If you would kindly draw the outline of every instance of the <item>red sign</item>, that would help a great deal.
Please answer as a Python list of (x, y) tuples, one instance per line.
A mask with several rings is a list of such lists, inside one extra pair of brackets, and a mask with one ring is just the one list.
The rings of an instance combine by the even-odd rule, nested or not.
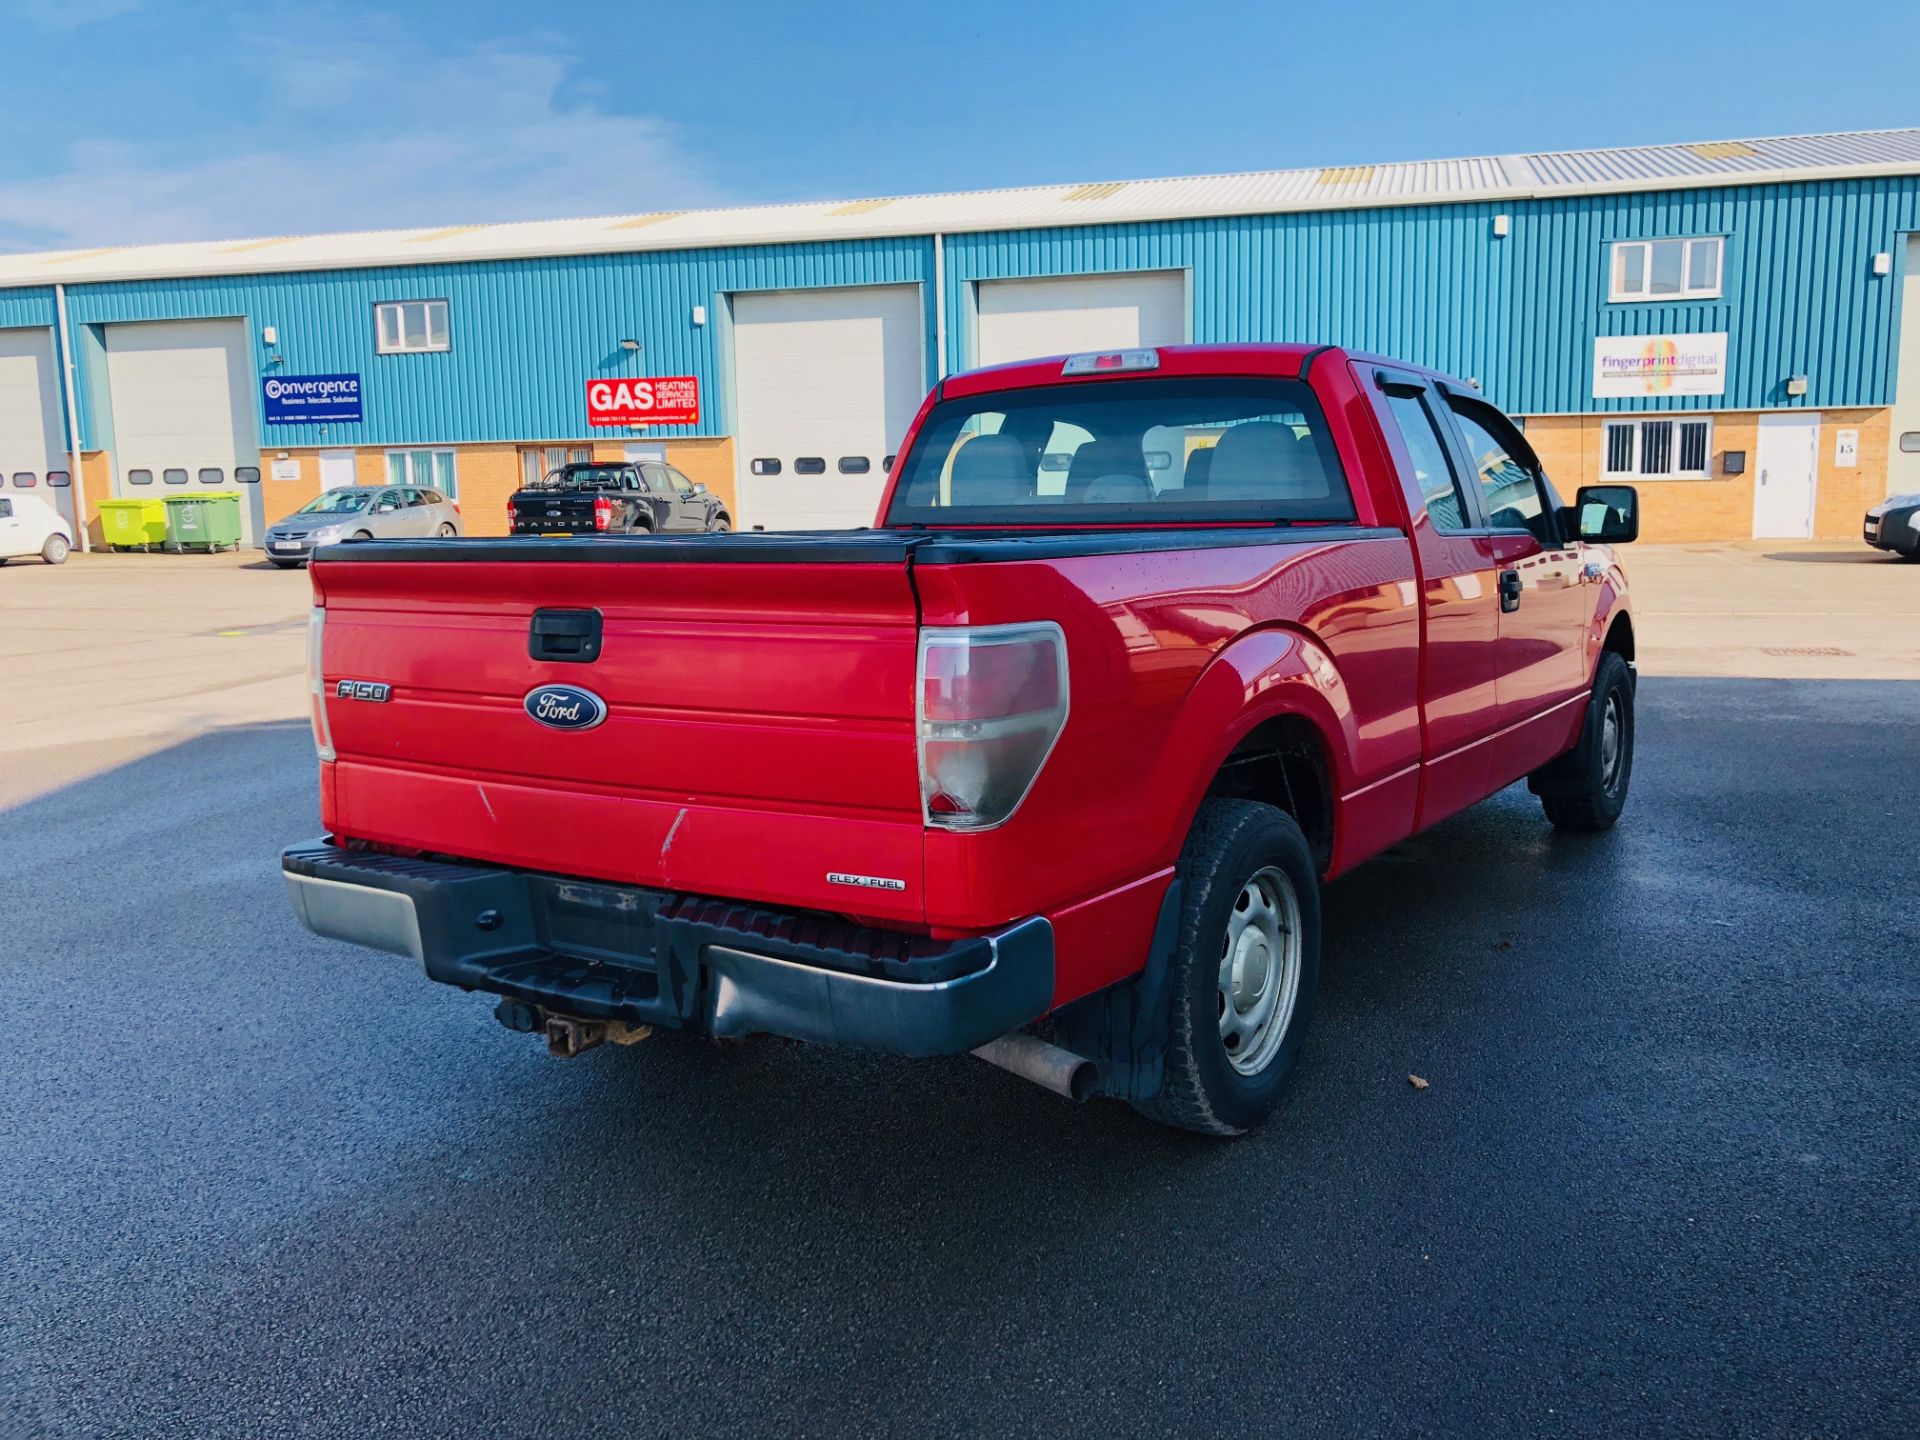
[(697, 376), (589, 380), (586, 384), (588, 423), (595, 426), (615, 426), (693, 424), (699, 421), (699, 400)]

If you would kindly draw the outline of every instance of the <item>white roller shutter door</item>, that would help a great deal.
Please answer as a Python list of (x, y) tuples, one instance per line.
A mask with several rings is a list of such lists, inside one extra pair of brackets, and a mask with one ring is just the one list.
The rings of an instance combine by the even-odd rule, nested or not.
[(1077, 276), (979, 282), (977, 288), (976, 365), (991, 365), (1061, 354), (1186, 343), (1187, 337), (1185, 272), (1166, 271), (1115, 275)]
[(734, 372), (739, 509), (735, 528), (776, 530), (848, 528), (873, 524), (886, 480), (885, 459), (896, 451), (926, 392), (920, 287), (911, 285), (739, 294), (733, 298)]

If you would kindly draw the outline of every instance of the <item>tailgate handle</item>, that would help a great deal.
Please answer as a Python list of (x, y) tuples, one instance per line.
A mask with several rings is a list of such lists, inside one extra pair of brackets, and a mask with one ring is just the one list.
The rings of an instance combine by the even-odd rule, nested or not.
[(602, 640), (602, 615), (597, 609), (539, 609), (533, 613), (529, 637), (529, 656), (536, 660), (581, 663), (591, 663), (599, 657)]

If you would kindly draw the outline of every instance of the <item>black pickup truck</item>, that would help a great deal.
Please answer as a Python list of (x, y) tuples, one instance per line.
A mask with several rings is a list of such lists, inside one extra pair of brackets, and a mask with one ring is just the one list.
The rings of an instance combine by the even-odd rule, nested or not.
[(548, 473), (539, 483), (514, 492), (508, 504), (509, 531), (515, 535), (567, 535), (707, 532), (731, 530), (733, 524), (722, 499), (668, 465), (652, 462), (572, 463)]

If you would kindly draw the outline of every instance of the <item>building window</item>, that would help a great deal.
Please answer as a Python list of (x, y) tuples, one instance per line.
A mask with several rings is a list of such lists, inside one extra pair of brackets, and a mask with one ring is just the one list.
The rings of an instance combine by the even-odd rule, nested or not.
[(162, 475), (163, 483), (170, 485), (183, 485), (187, 483), (188, 473), (185, 468), (172, 467), (163, 469)]
[(129, 485), (149, 485), (153, 483), (152, 470), (143, 468), (137, 468), (128, 470), (126, 478)]
[(53, 488), (69, 488), (71, 483), (69, 472), (62, 470), (54, 470), (47, 473), (47, 484)]
[(38, 482), (37, 475), (33, 472), (15, 472), (12, 476), (12, 484), (17, 488), (28, 488), (35, 487)]
[(520, 452), (523, 486), (530, 487), (537, 485), (546, 475), (571, 463), (592, 463), (591, 446), (524, 447)]
[(444, 300), (386, 302), (376, 305), (377, 347), (380, 353), (401, 353), (443, 351), (449, 349), (448, 303)]
[(1605, 473), (1609, 476), (1651, 478), (1706, 478), (1710, 472), (1712, 420), (1708, 419), (1646, 419), (1606, 422)]
[(199, 483), (210, 485), (219, 485), (224, 483), (224, 470), (214, 467), (209, 467), (198, 470), (197, 477)]
[(458, 499), (454, 451), (450, 447), (386, 451), (387, 484), (436, 488), (452, 500)]
[(1631, 301), (1712, 298), (1721, 295), (1723, 237), (1697, 237), (1693, 238), (1614, 242), (1610, 257), (1610, 300)]

